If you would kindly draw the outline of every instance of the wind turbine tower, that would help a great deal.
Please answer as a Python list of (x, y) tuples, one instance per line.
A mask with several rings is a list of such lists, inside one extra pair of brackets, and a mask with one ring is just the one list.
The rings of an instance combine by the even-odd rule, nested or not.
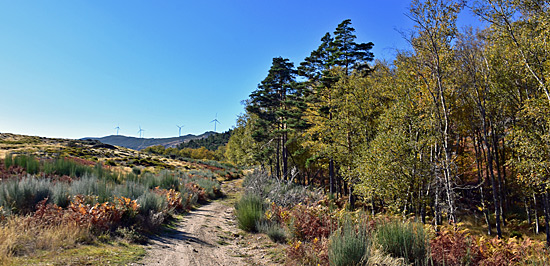
[(179, 137), (181, 137), (181, 130), (184, 126), (183, 124), (182, 126), (176, 125), (179, 129)]
[(117, 130), (116, 136), (117, 135), (118, 136), (119, 135), (119, 131), (120, 127), (118, 126), (114, 128)]
[(138, 133), (140, 137), (141, 139), (142, 137), (142, 132), (145, 131), (145, 130), (140, 127), (142, 126), (139, 126), (139, 130)]
[(215, 117), (216, 118), (209, 123), (214, 123), (215, 127), (215, 130), (213, 131), (217, 132), (216, 127), (216, 126), (218, 123), (221, 124), (217, 119), (217, 112)]

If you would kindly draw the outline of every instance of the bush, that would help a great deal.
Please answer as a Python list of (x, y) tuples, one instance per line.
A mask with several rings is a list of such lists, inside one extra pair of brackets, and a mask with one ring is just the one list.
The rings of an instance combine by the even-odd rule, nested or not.
[(22, 167), (26, 170), (27, 173), (32, 174), (37, 174), (40, 170), (40, 164), (38, 160), (33, 157), (35, 156), (21, 155), (17, 155), (17, 156), (8, 158), (6, 157), (5, 165), (7, 166), (6, 161), (11, 161), (12, 162), (8, 164), (11, 164), (16, 165)]
[(153, 192), (147, 191), (141, 195), (137, 200), (137, 202), (139, 205), (139, 213), (145, 215), (153, 214), (162, 212), (166, 205), (166, 200), (163, 196)]
[(256, 223), (256, 227), (259, 232), (267, 234), (270, 239), (274, 242), (281, 243), (285, 243), (287, 238), (287, 235), (285, 229), (278, 224), (278, 223), (266, 220), (261, 220)]
[(71, 194), (75, 196), (78, 195), (90, 195), (97, 196), (97, 201), (100, 203), (107, 202), (112, 196), (113, 191), (111, 186), (107, 182), (103, 180), (99, 180), (95, 175), (86, 174), (80, 179), (72, 182), (71, 187)]
[(316, 238), (328, 238), (336, 226), (336, 221), (328, 213), (326, 208), (320, 206), (312, 207), (308, 207), (301, 205), (296, 205), (290, 213), (290, 230), (294, 238), (301, 240), (310, 241)]
[(245, 231), (253, 232), (257, 231), (256, 224), (263, 216), (264, 212), (263, 200), (259, 196), (252, 194), (245, 194), (239, 201), (235, 206), (237, 219), (239, 228)]
[(403, 258), (407, 261), (413, 263), (416, 265), (422, 265), (426, 264), (428, 251), (427, 237), (422, 224), (408, 222), (404, 223), (396, 221), (380, 225), (377, 229), (376, 236), (376, 241), (381, 247), (383, 251), (396, 258)]
[(328, 253), (330, 265), (338, 266), (355, 265), (359, 264), (362, 261), (366, 261), (370, 250), (371, 243), (366, 230), (365, 226), (360, 226), (357, 228), (349, 221), (345, 221), (342, 227), (331, 235), (329, 239), (329, 244)]
[(0, 184), (0, 206), (3, 206), (7, 212), (13, 212), (19, 214), (25, 214), (33, 211), (36, 204), (44, 199), (49, 198), (52, 193), (50, 189), (51, 185), (51, 181), (44, 179), (38, 179), (31, 177), (26, 177), (20, 180), (10, 180)]
[(69, 184), (60, 182), (55, 184), (52, 188), (52, 196), (51, 194), (50, 202), (60, 207), (64, 208), (68, 206), (70, 202)]
[(47, 174), (53, 174), (70, 176), (75, 177), (81, 177), (88, 173), (92, 172), (91, 167), (78, 163), (73, 160), (68, 159), (64, 158), (60, 158), (52, 162), (44, 162), (44, 172)]
[(243, 186), (248, 194), (249, 193), (259, 195), (260, 197), (268, 199), (278, 205), (284, 207), (291, 207), (301, 203), (310, 203), (319, 201), (322, 197), (322, 193), (317, 190), (312, 190), (307, 187), (284, 181), (272, 177), (267, 173), (262, 171), (256, 170), (252, 173), (247, 175), (243, 182)]
[(220, 184), (218, 181), (210, 179), (202, 178), (198, 178), (194, 180), (193, 180), (196, 184), (203, 188), (209, 199), (215, 199), (221, 196)]
[(127, 181), (123, 184), (117, 186), (114, 191), (113, 194), (117, 196), (121, 196), (135, 200), (145, 193), (146, 189), (142, 184), (136, 183), (132, 181)]

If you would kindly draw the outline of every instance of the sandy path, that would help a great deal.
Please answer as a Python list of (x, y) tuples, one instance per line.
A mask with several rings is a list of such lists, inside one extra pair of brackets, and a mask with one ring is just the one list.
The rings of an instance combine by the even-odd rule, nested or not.
[(187, 214), (170, 229), (158, 236), (152, 237), (146, 248), (147, 254), (137, 265), (180, 265), (184, 266), (245, 265), (259, 265), (280, 266), (284, 258), (284, 247), (280, 244), (274, 244), (265, 235), (257, 234), (248, 234), (237, 228), (236, 221), (233, 211), (234, 202), (242, 188), (240, 184), (241, 180), (235, 180), (222, 183), (222, 190), (227, 197), (207, 204)]
[(151, 239), (151, 243), (147, 249), (147, 255), (141, 263), (147, 265), (245, 265), (241, 254), (235, 252), (238, 248), (236, 242), (239, 236), (235, 228), (232, 208), (223, 204), (219, 201), (214, 201), (195, 210), (184, 216), (182, 220), (177, 223), (175, 229), (171, 229), (167, 232)]

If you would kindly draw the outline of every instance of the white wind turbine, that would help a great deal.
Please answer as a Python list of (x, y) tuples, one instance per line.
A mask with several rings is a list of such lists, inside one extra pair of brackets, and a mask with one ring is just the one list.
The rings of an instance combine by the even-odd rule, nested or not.
[(217, 132), (216, 129), (216, 127), (217, 123), (221, 124), (217, 119), (217, 112), (215, 117), (216, 118), (209, 123), (214, 123), (215, 127), (215, 130), (213, 131)]
[(145, 130), (140, 127), (142, 126), (139, 126), (139, 130), (138, 133), (140, 137), (141, 139), (142, 137), (142, 132), (145, 131)]
[(179, 137), (181, 137), (181, 130), (184, 126), (183, 124), (182, 126), (176, 125), (179, 129)]

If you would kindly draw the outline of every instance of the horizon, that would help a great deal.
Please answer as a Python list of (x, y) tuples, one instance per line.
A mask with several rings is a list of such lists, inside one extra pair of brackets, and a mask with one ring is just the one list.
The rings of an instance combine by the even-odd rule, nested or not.
[[(119, 129), (119, 134), (138, 136), (139, 126), (144, 130), (145, 137), (164, 138), (178, 136), (178, 126), (182, 124), (181, 134), (200, 134), (207, 131), (226, 131), (234, 126), (238, 115), (245, 111), (241, 104), (267, 75), (272, 59), (279, 56), (290, 59), (296, 67), (320, 45), (321, 39), (326, 32), (332, 33), (341, 21), (351, 19), (358, 42), (373, 42), (375, 59), (393, 61), (397, 50), (410, 49), (402, 34), (413, 28), (412, 23), (405, 15), (410, 5), (409, 1), (386, 1), (373, 3), (356, 0), (335, 4), (330, 1), (290, 1), (266, 2), (248, 1), (229, 3), (224, 1), (183, 3), (176, 1), (157, 3), (122, 1), (75, 2), (62, 0), (57, 2), (0, 2), (0, 31), (6, 41), (0, 44), (0, 91), (5, 99), (0, 108), (0, 132), (47, 137), (76, 139), (112, 135)], [(479, 23), (464, 10), (458, 22), (460, 26)], [(222, 123), (211, 123), (215, 119)]]

